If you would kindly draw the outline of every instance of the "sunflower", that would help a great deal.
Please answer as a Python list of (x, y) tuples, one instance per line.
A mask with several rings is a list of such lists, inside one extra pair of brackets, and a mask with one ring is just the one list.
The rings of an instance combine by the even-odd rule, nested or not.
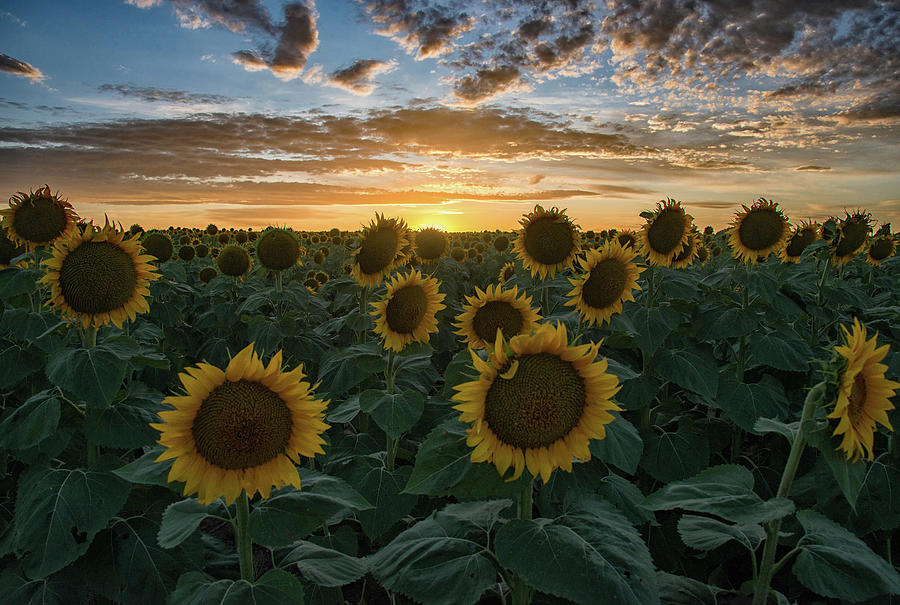
[(875, 266), (880, 266), (884, 260), (890, 257), (895, 253), (897, 244), (893, 237), (889, 235), (879, 235), (874, 237), (867, 251), (866, 263), (867, 262)]
[(785, 245), (778, 253), (779, 258), (784, 262), (789, 263), (798, 263), (804, 250), (810, 245), (817, 240), (819, 236), (820, 226), (816, 222), (810, 221), (804, 221), (796, 227)]
[(256, 255), (261, 265), (269, 270), (278, 271), (287, 269), (300, 263), (300, 244), (296, 236), (291, 230), (283, 228), (273, 228), (266, 230), (256, 241)]
[(517, 286), (505, 291), (499, 286), (490, 285), (483, 291), (476, 287), (476, 296), (466, 296), (467, 305), (463, 305), (463, 313), (457, 316), (454, 325), (458, 329), (457, 334), (464, 336), (469, 348), (476, 349), (486, 348), (495, 341), (498, 331), (502, 332), (505, 339), (509, 339), (520, 334), (528, 334), (542, 317), (531, 306), (532, 298), (523, 291), (519, 296)]
[(599, 250), (593, 249), (588, 251), (582, 264), (584, 274), (577, 278), (569, 280), (575, 288), (566, 295), (570, 298), (564, 306), (574, 306), (583, 320), (591, 325), (602, 324), (610, 320), (612, 315), (621, 312), (624, 301), (634, 301), (633, 291), (641, 289), (637, 282), (639, 274), (645, 269), (632, 261), (637, 254), (630, 248), (623, 248), (615, 238)]
[(684, 269), (691, 265), (694, 259), (699, 257), (699, 250), (700, 234), (695, 229), (688, 235), (688, 239), (681, 252), (673, 255), (670, 266), (679, 269)]
[(374, 286), (379, 284), (387, 273), (404, 263), (407, 255), (404, 251), (410, 246), (407, 238), (408, 230), (404, 219), (388, 218), (376, 213), (376, 217), (363, 231), (359, 247), (353, 253), (354, 260), (352, 274), (353, 278), (362, 286)]
[(71, 205), (65, 200), (59, 198), (59, 194), (52, 195), (49, 186), (45, 186), (28, 194), (21, 192), (9, 199), (9, 208), (0, 211), (0, 225), (7, 230), (7, 236), (14, 242), (21, 243), (31, 250), (40, 245), (52, 244), (67, 237), (72, 233), (79, 218)]
[(217, 257), (217, 265), (222, 274), (232, 277), (241, 277), (249, 271), (251, 266), (251, 259), (249, 253), (242, 247), (235, 245), (226, 245), (219, 253)]
[(616, 237), (619, 244), (624, 248), (629, 248), (638, 249), (638, 233), (632, 230), (623, 230), (622, 232), (618, 233)]
[(62, 316), (78, 320), (86, 328), (90, 326), (97, 327), (110, 323), (120, 328), (126, 319), (134, 320), (137, 314), (148, 311), (149, 282), (160, 277), (150, 263), (154, 258), (144, 253), (137, 236), (126, 239), (126, 232), (116, 229), (107, 222), (103, 229), (95, 230), (91, 224), (83, 233), (76, 229), (69, 237), (54, 245), (51, 257), (41, 263), (48, 269), (40, 282), (51, 287), (51, 304), (60, 310)]
[(728, 239), (734, 258), (742, 262), (756, 264), (761, 256), (764, 260), (772, 252), (777, 253), (784, 246), (788, 236), (790, 226), (785, 216), (778, 208), (776, 203), (760, 198), (749, 207), (742, 205), (744, 212), (736, 214), (735, 218), (732, 223), (733, 227), (729, 230)]
[(499, 253), (503, 253), (508, 249), (509, 245), (509, 238), (505, 235), (498, 235), (493, 241), (493, 246), (495, 250)]
[(872, 220), (870, 213), (858, 211), (851, 215), (848, 212), (846, 217), (838, 222), (832, 242), (831, 256), (834, 263), (838, 266), (844, 265), (855, 257), (864, 246), (872, 229), (871, 224)]
[(376, 318), (374, 332), (382, 338), (385, 348), (399, 352), (407, 345), (413, 342), (427, 342), (431, 333), (437, 331), (436, 313), (446, 307), (442, 302), (445, 295), (438, 292), (439, 282), (435, 278), (425, 277), (418, 271), (413, 271), (409, 274), (397, 275), (389, 281), (384, 301), (370, 303), (376, 310), (370, 313)]
[(565, 213), (565, 209), (552, 208), (548, 211), (543, 209), (540, 205), (536, 205), (533, 211), (525, 215), (520, 221), (522, 227), (514, 243), (514, 251), (525, 267), (531, 271), (532, 277), (539, 275), (542, 279), (546, 277), (552, 278), (556, 272), (565, 267), (571, 268), (579, 249), (580, 239), (578, 228)]
[(472, 462), (492, 462), (503, 477), (511, 466), (514, 470), (511, 480), (517, 479), (526, 467), (533, 476), (539, 475), (546, 484), (553, 470), (559, 467), (571, 473), (573, 459), (590, 460), (589, 440), (605, 438), (605, 426), (615, 418), (610, 412), (620, 409), (611, 399), (619, 389), (617, 377), (607, 372), (606, 359), (594, 363), (600, 345), (592, 343), (578, 346), (568, 346), (565, 324), (543, 324), (534, 333), (514, 337), (508, 343), (498, 334), (493, 354), (487, 361), (471, 351), (473, 362), (481, 378), (454, 387), (458, 392), (452, 398), (461, 403), (453, 407), (461, 412), (460, 421), (474, 423), (468, 430), (467, 444), (474, 449), (471, 455)]
[(844, 435), (838, 449), (844, 451), (847, 459), (855, 462), (861, 454), (872, 460), (874, 433), (878, 422), (893, 431), (886, 412), (895, 408), (889, 400), (900, 387), (900, 383), (885, 378), (886, 365), (879, 363), (888, 354), (889, 344), (876, 348), (877, 335), (866, 341), (866, 328), (855, 317), (852, 329), (841, 326), (846, 339), (846, 346), (835, 346), (835, 352), (846, 360), (844, 368), (840, 375), (838, 393), (834, 409), (827, 417), (840, 419), (832, 435)]
[[(9, 266), (12, 259), (17, 257), (25, 252), (25, 248), (19, 245), (8, 237), (5, 229), (0, 226), (0, 268), (4, 268)], [(25, 267), (24, 261), (20, 261), (16, 266)]]
[(681, 252), (688, 239), (692, 229), (693, 217), (685, 212), (679, 201), (669, 198), (659, 202), (655, 211), (641, 213), (647, 220), (638, 235), (640, 243), (641, 253), (648, 262), (653, 265), (670, 266), (673, 258)]
[(504, 264), (500, 271), (498, 278), (500, 283), (503, 284), (515, 275), (515, 266), (513, 262), (509, 262)]
[(441, 257), (447, 249), (448, 243), (446, 234), (438, 229), (432, 228), (425, 228), (415, 234), (415, 252), (418, 257), (424, 261), (434, 261)]
[(300, 489), (300, 479), (295, 465), (300, 463), (299, 456), (311, 457), (323, 453), (321, 434), (330, 427), (323, 420), (328, 401), (316, 399), (309, 383), (304, 381), (303, 364), (288, 372), (281, 372), (282, 352), (278, 351), (265, 367), (250, 343), (231, 360), (225, 370), (206, 363), (191, 367), (179, 375), (186, 394), (166, 397), (162, 402), (176, 409), (159, 412), (162, 423), (149, 425), (161, 432), (159, 443), (167, 448), (155, 461), (175, 459), (167, 480), (185, 482), (184, 495), (197, 493), (199, 502), (206, 505), (224, 495), (226, 506), (234, 501), (243, 488), (251, 498), (257, 490), (264, 498), (268, 498), (271, 488), (292, 485)]
[(171, 240), (166, 234), (159, 232), (154, 232), (143, 235), (142, 242), (142, 246), (146, 252), (160, 262), (168, 261), (172, 257), (173, 251), (173, 245)]

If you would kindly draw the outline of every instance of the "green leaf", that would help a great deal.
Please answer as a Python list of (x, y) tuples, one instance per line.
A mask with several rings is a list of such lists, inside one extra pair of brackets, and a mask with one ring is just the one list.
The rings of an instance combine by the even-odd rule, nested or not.
[(388, 436), (395, 439), (414, 426), (421, 416), (424, 409), (424, 397), (418, 391), (408, 390), (401, 393), (389, 394), (379, 390), (366, 390), (359, 397), (360, 408), (362, 412), (369, 413), (378, 425)]
[(831, 471), (834, 478), (840, 489), (850, 506), (854, 509), (866, 474), (866, 466), (862, 459), (852, 462), (848, 459), (843, 451), (836, 449), (838, 441), (833, 435), (830, 428), (826, 425), (817, 428), (814, 421), (809, 421), (804, 427), (808, 442), (819, 450)]
[(556, 521), (545, 519), (510, 521), (498, 530), (495, 540), (495, 552), (501, 565), (520, 576), (531, 586), (543, 592), (562, 597), (583, 605), (595, 605), (600, 594), (607, 601), (625, 604), (642, 605), (659, 602), (652, 560), (640, 535), (611, 504), (597, 500), (582, 509), (575, 509)]
[(0, 389), (7, 389), (14, 386), (24, 378), (41, 369), (45, 362), (42, 356), (37, 354), (31, 350), (15, 344), (10, 344), (0, 349), (0, 367), (4, 368), (0, 375)]
[(663, 510), (684, 509), (690, 511), (712, 514), (737, 523), (758, 523), (770, 521), (786, 516), (794, 510), (793, 502), (784, 498), (774, 498), (764, 502), (753, 490), (754, 480), (751, 472), (745, 468), (737, 465), (722, 465), (711, 467), (686, 480), (671, 483), (647, 497), (644, 506), (654, 511)]
[(661, 605), (717, 605), (716, 592), (712, 587), (687, 577), (679, 576), (659, 571), (656, 575), (659, 588)]
[(124, 466), (112, 471), (116, 475), (128, 481), (138, 484), (168, 486), (167, 476), (172, 466), (173, 461), (155, 462), (165, 448), (157, 445), (149, 450), (139, 458)]
[(701, 349), (678, 350), (672, 349), (662, 349), (653, 357), (653, 366), (660, 376), (673, 383), (711, 399), (715, 398), (718, 388), (718, 368), (713, 356)]
[(337, 348), (329, 350), (323, 358), (319, 370), (318, 377), (321, 382), (319, 392), (329, 394), (332, 399), (337, 398), (375, 374), (385, 371), (386, 367), (386, 361), (382, 353), (381, 347), (375, 343), (369, 343), (350, 346), (344, 349)]
[(73, 396), (76, 400), (86, 402), (89, 407), (102, 409), (110, 405), (121, 387), (124, 379), (128, 363), (117, 355), (101, 346), (89, 349), (79, 348), (69, 348), (61, 349), (49, 356), (45, 371), (51, 382)]
[(326, 587), (339, 587), (356, 581), (368, 572), (368, 560), (354, 557), (333, 549), (327, 548), (306, 541), (302, 541), (287, 553), (281, 563), (282, 566), (295, 563), (305, 579), (314, 584)]
[(688, 546), (698, 550), (708, 551), (717, 548), (731, 540), (736, 540), (752, 552), (760, 545), (765, 538), (765, 532), (760, 524), (730, 524), (712, 518), (686, 514), (681, 517), (678, 523), (678, 532), (684, 542)]
[(159, 421), (156, 411), (162, 408), (160, 403), (164, 397), (163, 393), (155, 391), (139, 382), (135, 381), (130, 383), (123, 399), (104, 409), (88, 408), (84, 425), (84, 432), (88, 439), (104, 447), (121, 448), (131, 448), (151, 445), (159, 439), (159, 432), (149, 425)]
[(430, 432), (418, 451), (412, 474), (404, 490), (405, 493), (440, 497), (453, 496), (466, 499), (511, 496), (518, 495), (529, 480), (527, 471), (515, 482), (505, 482), (499, 475), (495, 466), (488, 463), (473, 463), (469, 460), (473, 449), (465, 444), (468, 425), (455, 418), (450, 418)]
[(717, 406), (722, 409), (726, 416), (743, 430), (756, 434), (755, 425), (757, 420), (763, 417), (770, 418), (786, 418), (789, 403), (779, 382), (771, 377), (766, 376), (759, 383), (747, 384), (738, 381), (734, 373), (730, 371), (724, 371), (719, 377), (718, 396), (716, 400)]
[(613, 317), (613, 329), (624, 331), (634, 338), (646, 358), (650, 358), (665, 341), (668, 336), (680, 323), (681, 315), (670, 307), (664, 306), (649, 308), (642, 305), (633, 305), (626, 308), (625, 312)]
[(657, 428), (653, 432), (643, 436), (644, 448), (641, 465), (651, 476), (663, 483), (691, 476), (707, 466), (709, 459), (709, 448), (708, 437), (704, 428), (700, 423), (696, 423), (687, 417), (679, 419), (677, 430), (673, 431)]
[(748, 342), (751, 354), (755, 362), (782, 370), (793, 371), (807, 371), (810, 360), (815, 357), (808, 344), (789, 328), (785, 327), (777, 332), (766, 334), (758, 332), (749, 337)]
[(298, 491), (291, 487), (281, 489), (270, 497), (255, 504), (249, 518), (249, 532), (254, 541), (261, 545), (275, 548), (287, 546), (304, 537), (326, 522), (335, 523), (362, 510), (370, 509), (372, 505), (361, 495), (343, 480), (306, 469), (297, 469), (300, 471), (302, 490)]
[(37, 268), (28, 268), (24, 269), (13, 267), (6, 267), (0, 270), (0, 299), (5, 300), (10, 300), (16, 296), (27, 293), (34, 292), (38, 287), (36, 281), (44, 276), (44, 270)]
[(753, 432), (756, 434), (777, 433), (785, 437), (791, 444), (796, 437), (799, 427), (799, 422), (788, 423), (784, 423), (772, 418), (760, 418), (754, 423)]
[(29, 580), (10, 569), (5, 569), (0, 576), (0, 593), (4, 603), (23, 605), (69, 605), (72, 601), (72, 588), (67, 582), (54, 578), (46, 578), (34, 580)]
[(900, 465), (890, 462), (890, 458), (883, 456), (878, 458), (867, 466), (867, 470), (857, 503), (856, 512), (852, 519), (855, 527), (863, 526), (865, 533), (873, 530), (894, 531), (900, 524)]
[(401, 533), (393, 540), (370, 557), (372, 573), (385, 588), (404, 594), (426, 605), (463, 605), (477, 602), (483, 592), (497, 582), (497, 569), (486, 551), (491, 530), (498, 520), (501, 512), (511, 505), (511, 500), (492, 500), (494, 501), (451, 504)]
[(759, 320), (758, 316), (740, 308), (730, 307), (723, 311), (721, 303), (717, 302), (704, 312), (696, 314), (694, 322), (696, 339), (716, 342), (731, 338), (738, 338), (749, 334), (758, 328)]
[(5, 417), (0, 426), (0, 448), (15, 450), (23, 450), (38, 445), (53, 434), (57, 429), (60, 418), (60, 401), (55, 397), (51, 396), (50, 391), (43, 391), (31, 397)]
[(350, 396), (344, 401), (335, 405), (329, 404), (326, 418), (327, 422), (332, 424), (337, 423), (347, 423), (352, 421), (360, 413), (360, 395), (356, 394)]
[(191, 536), (205, 518), (209, 517), (209, 507), (199, 503), (194, 497), (169, 505), (163, 514), (157, 537), (157, 541), (160, 547), (168, 549), (176, 546)]
[(654, 520), (654, 515), (641, 506), (644, 500), (644, 495), (636, 485), (626, 479), (610, 472), (603, 480), (601, 486), (597, 489), (597, 493), (617, 507), (628, 519), (634, 525), (642, 525)]
[(407, 483), (412, 472), (412, 466), (403, 466), (390, 471), (382, 467), (374, 468), (367, 473), (358, 487), (363, 496), (374, 505), (372, 509), (358, 512), (358, 517), (364, 532), (370, 539), (374, 540), (380, 537), (412, 510), (418, 500), (418, 496), (403, 493), (403, 488)]
[(32, 468), (20, 478), (14, 520), (15, 553), (30, 578), (45, 577), (61, 569), (85, 553), (94, 537), (123, 506), (130, 490), (130, 484), (111, 473), (77, 470)]
[(635, 474), (641, 458), (644, 444), (637, 430), (629, 421), (614, 413), (615, 419), (605, 426), (606, 434), (605, 438), (600, 440), (590, 440), (590, 450), (592, 455), (609, 464), (613, 465), (629, 474)]
[(795, 515), (806, 532), (800, 543), (802, 549), (793, 565), (793, 571), (798, 580), (809, 589), (822, 596), (859, 602), (884, 594), (900, 594), (900, 573), (885, 560), (872, 552), (866, 544), (847, 530), (815, 511), (801, 510)]
[(304, 599), (303, 586), (297, 578), (284, 570), (272, 569), (252, 584), (243, 580), (235, 581), (226, 579), (210, 582), (202, 572), (189, 572), (180, 576), (175, 591), (171, 593), (169, 603), (181, 605), (246, 605), (250, 602), (254, 605), (303, 605)]

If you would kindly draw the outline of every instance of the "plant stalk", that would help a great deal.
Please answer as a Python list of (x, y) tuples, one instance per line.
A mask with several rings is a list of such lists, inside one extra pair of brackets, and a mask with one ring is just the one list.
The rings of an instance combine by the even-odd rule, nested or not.
[(236, 547), (239, 559), (241, 579), (251, 583), (255, 581), (255, 572), (253, 563), (252, 542), (249, 532), (249, 499), (245, 490), (242, 491), (236, 502), (236, 514), (235, 537)]
[[(527, 484), (520, 494), (517, 503), (517, 518), (521, 520), (531, 520), (533, 515), (533, 478)], [(510, 605), (530, 605), (532, 589), (522, 578), (516, 575), (512, 580)]]

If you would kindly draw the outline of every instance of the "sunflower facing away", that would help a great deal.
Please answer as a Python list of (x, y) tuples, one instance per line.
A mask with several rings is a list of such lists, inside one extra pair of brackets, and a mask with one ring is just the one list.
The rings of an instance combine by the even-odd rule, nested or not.
[(415, 234), (415, 254), (422, 260), (427, 262), (434, 261), (441, 257), (445, 252), (448, 246), (447, 236), (441, 230), (429, 227), (420, 231)]
[(699, 257), (699, 251), (701, 236), (697, 230), (694, 228), (688, 236), (687, 241), (680, 252), (673, 256), (670, 266), (677, 269), (684, 269), (690, 266), (695, 259)]
[(876, 348), (877, 335), (866, 341), (866, 328), (855, 317), (851, 331), (841, 325), (846, 339), (846, 345), (835, 347), (835, 351), (846, 360), (844, 370), (840, 373), (838, 394), (834, 409), (827, 417), (840, 419), (832, 435), (844, 435), (838, 449), (844, 451), (847, 459), (854, 462), (864, 454), (869, 460), (873, 459), (873, 443), (877, 422), (893, 431), (886, 412), (895, 408), (890, 400), (900, 383), (885, 378), (887, 366), (879, 362), (888, 354), (889, 344)]
[(354, 260), (351, 273), (354, 279), (362, 286), (376, 286), (383, 280), (384, 276), (394, 268), (402, 265), (406, 260), (407, 256), (406, 251), (411, 247), (408, 238), (408, 230), (404, 219), (388, 218), (376, 213), (376, 217), (362, 233), (359, 247), (353, 252)]
[(78, 228), (68, 237), (53, 246), (52, 257), (42, 262), (47, 272), (39, 282), (51, 287), (51, 304), (58, 309), (64, 317), (75, 319), (84, 327), (98, 327), (110, 323), (120, 328), (126, 319), (134, 320), (137, 314), (148, 312), (149, 282), (159, 277), (151, 263), (155, 258), (144, 253), (137, 236), (125, 239), (126, 232), (107, 224), (97, 231), (91, 224), (83, 232)]
[(565, 209), (551, 208), (549, 211), (537, 204), (533, 211), (525, 215), (519, 222), (522, 226), (513, 246), (515, 254), (522, 262), (525, 268), (531, 271), (532, 277), (539, 275), (542, 279), (548, 277), (552, 278), (556, 272), (566, 267), (571, 268), (579, 249), (580, 239), (577, 227), (565, 213)]
[(51, 193), (49, 186), (46, 186), (28, 194), (21, 192), (9, 199), (9, 208), (0, 211), (1, 225), (6, 228), (8, 237), (13, 241), (23, 244), (30, 250), (40, 245), (52, 244), (65, 238), (74, 231), (78, 217), (70, 203)]
[(872, 229), (871, 223), (872, 219), (870, 213), (858, 211), (851, 214), (847, 213), (846, 217), (838, 222), (832, 242), (831, 257), (833, 262), (838, 266), (844, 265), (856, 256), (865, 244)]
[(531, 306), (531, 297), (524, 292), (520, 295), (516, 286), (509, 290), (502, 290), (501, 286), (489, 285), (484, 292), (476, 287), (476, 296), (466, 296), (467, 304), (463, 305), (463, 313), (457, 316), (454, 325), (458, 329), (456, 333), (464, 337), (469, 348), (474, 349), (482, 349), (494, 343), (499, 329), (507, 340), (515, 336), (531, 332), (534, 326), (542, 317)]
[(438, 330), (436, 313), (446, 307), (442, 302), (445, 296), (438, 291), (439, 283), (435, 278), (423, 277), (419, 271), (415, 270), (408, 274), (397, 275), (389, 281), (384, 300), (371, 303), (375, 310), (370, 313), (376, 318), (374, 332), (380, 336), (386, 349), (399, 352), (407, 345), (413, 342), (428, 342), (429, 334)]
[(471, 455), (472, 462), (489, 462), (495, 465), (502, 478), (511, 466), (514, 470), (511, 480), (517, 479), (526, 467), (533, 476), (540, 475), (545, 484), (556, 467), (571, 472), (573, 459), (590, 460), (589, 440), (606, 438), (605, 425), (615, 420), (610, 412), (621, 410), (611, 399), (620, 389), (617, 377), (607, 372), (606, 359), (595, 363), (599, 346), (593, 343), (577, 346), (568, 346), (565, 324), (554, 325), (544, 324), (531, 334), (513, 337), (508, 343), (498, 334), (493, 354), (487, 361), (471, 351), (474, 367), (481, 375), (478, 380), (457, 385), (453, 400), (461, 402), (453, 408), (461, 412), (460, 421), (474, 424), (468, 429), (467, 444), (474, 449)]
[(637, 282), (639, 274), (645, 269), (633, 261), (636, 255), (632, 248), (623, 248), (615, 238), (599, 250), (593, 249), (588, 251), (582, 264), (584, 273), (579, 277), (569, 280), (575, 288), (566, 295), (570, 298), (564, 305), (575, 307), (584, 322), (592, 325), (601, 324), (610, 320), (612, 315), (621, 312), (624, 301), (634, 301), (633, 291), (641, 289)]
[(734, 257), (739, 261), (752, 264), (757, 264), (759, 258), (765, 259), (772, 252), (777, 253), (784, 246), (788, 236), (790, 226), (785, 216), (778, 208), (776, 203), (760, 198), (749, 207), (743, 205), (743, 213), (737, 213), (728, 234), (728, 242)]
[(642, 255), (651, 265), (660, 266), (670, 266), (674, 257), (679, 254), (687, 242), (692, 229), (693, 217), (685, 212), (679, 201), (670, 198), (658, 203), (655, 211), (641, 214), (648, 218), (638, 235)]
[(244, 489), (251, 498), (257, 492), (268, 499), (271, 488), (292, 485), (300, 489), (300, 479), (295, 465), (300, 463), (299, 456), (311, 457), (323, 453), (321, 434), (330, 427), (323, 420), (328, 401), (316, 399), (300, 365), (291, 371), (281, 372), (282, 352), (277, 352), (265, 367), (251, 344), (234, 356), (224, 371), (208, 363), (201, 363), (178, 375), (186, 393), (167, 397), (162, 401), (176, 409), (159, 412), (162, 423), (150, 425), (161, 432), (159, 443), (167, 448), (155, 461), (175, 459), (167, 480), (185, 482), (184, 496), (197, 493), (200, 504), (208, 504), (223, 495), (228, 506)]
[(897, 243), (891, 235), (876, 235), (868, 248), (866, 262), (875, 266), (880, 266), (884, 260), (892, 256), (896, 250)]
[(812, 221), (804, 221), (795, 228), (786, 244), (778, 253), (779, 258), (786, 263), (798, 263), (804, 250), (818, 239), (821, 226), (817, 223)]

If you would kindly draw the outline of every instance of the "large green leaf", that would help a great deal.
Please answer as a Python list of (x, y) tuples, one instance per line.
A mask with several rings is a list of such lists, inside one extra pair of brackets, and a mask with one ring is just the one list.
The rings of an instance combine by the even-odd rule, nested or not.
[(498, 530), (495, 542), (495, 551), (500, 564), (524, 579), (529, 585), (543, 592), (566, 598), (581, 605), (594, 605), (601, 594), (606, 601), (625, 604), (644, 605), (658, 602), (658, 593), (652, 560), (640, 535), (611, 504), (596, 499), (570, 511), (560, 519), (512, 520)]
[(16, 344), (0, 342), (0, 366), (4, 369), (0, 374), (0, 389), (7, 389), (16, 385), (19, 381), (42, 368), (45, 362), (42, 356), (28, 348), (24, 348)]
[(792, 371), (807, 371), (810, 362), (815, 356), (807, 343), (788, 327), (769, 334), (758, 332), (748, 338), (749, 348), (754, 360), (758, 363), (783, 370)]
[(671, 483), (647, 497), (644, 504), (651, 511), (681, 509), (712, 514), (737, 523), (758, 523), (770, 521), (786, 516), (794, 510), (793, 502), (784, 498), (774, 498), (764, 502), (753, 490), (754, 480), (751, 472), (745, 468), (737, 465), (722, 465), (711, 467), (688, 479)]
[(801, 509), (796, 516), (806, 532), (800, 542), (802, 548), (793, 565), (793, 571), (799, 581), (813, 591), (823, 596), (854, 602), (860, 602), (883, 594), (900, 594), (900, 573), (885, 560), (872, 552), (866, 544), (847, 530), (815, 511)]
[(208, 506), (201, 504), (194, 498), (190, 498), (169, 505), (163, 514), (157, 537), (158, 544), (163, 548), (173, 548), (188, 538), (210, 514), (210, 510)]
[(660, 376), (673, 383), (711, 399), (715, 398), (718, 388), (718, 370), (715, 360), (712, 355), (702, 349), (662, 349), (653, 357), (653, 365)]
[(362, 510), (370, 509), (372, 505), (361, 495), (343, 480), (306, 469), (300, 469), (302, 490), (298, 491), (292, 487), (284, 488), (270, 497), (255, 504), (249, 518), (249, 532), (254, 541), (262, 545), (272, 547), (283, 547), (303, 538), (327, 521), (336, 522)]
[(466, 445), (466, 433), (468, 425), (452, 417), (430, 432), (418, 451), (412, 474), (404, 490), (405, 493), (435, 496), (455, 496), (461, 498), (477, 498), (515, 495), (521, 492), (528, 478), (527, 470), (519, 480), (512, 482), (505, 482), (499, 475), (495, 466), (487, 463), (473, 463), (469, 460), (473, 449)]
[(160, 421), (156, 411), (162, 408), (160, 403), (164, 397), (163, 393), (153, 390), (139, 382), (135, 381), (129, 384), (124, 397), (105, 409), (88, 408), (84, 426), (85, 435), (93, 442), (105, 447), (120, 448), (132, 448), (150, 445), (156, 442), (160, 433), (149, 424)]
[(715, 403), (724, 411), (725, 415), (742, 429), (758, 435), (755, 425), (757, 421), (762, 418), (774, 419), (779, 418), (785, 419), (789, 403), (779, 382), (767, 376), (760, 383), (748, 384), (740, 382), (732, 371), (724, 371), (719, 377), (718, 396)]
[(418, 391), (406, 390), (401, 393), (390, 394), (380, 390), (372, 390), (362, 391), (359, 399), (360, 411), (369, 413), (378, 425), (386, 434), (395, 439), (408, 430), (418, 421), (424, 410), (424, 397)]
[(344, 349), (331, 349), (323, 358), (319, 367), (318, 380), (322, 382), (319, 388), (319, 392), (329, 394), (331, 398), (337, 398), (375, 374), (385, 371), (387, 363), (382, 353), (381, 347), (375, 343), (370, 343), (350, 346)]
[(180, 576), (175, 591), (171, 593), (169, 603), (183, 605), (303, 605), (304, 599), (303, 586), (297, 578), (284, 570), (272, 569), (252, 584), (243, 580), (236, 581), (225, 579), (211, 582), (202, 572), (189, 572)]
[(0, 573), (0, 601), (14, 605), (70, 605), (72, 601), (72, 587), (66, 582), (57, 578), (43, 578), (35, 580), (30, 580), (9, 568)]
[(281, 563), (282, 567), (294, 562), (305, 579), (314, 584), (326, 587), (339, 587), (354, 582), (367, 573), (368, 569), (368, 560), (351, 556), (339, 551), (323, 547), (307, 541), (302, 541), (286, 554)]
[(418, 499), (416, 495), (402, 493), (404, 487), (407, 483), (412, 472), (412, 466), (403, 466), (390, 471), (380, 466), (370, 470), (363, 478), (358, 487), (362, 495), (373, 504), (373, 508), (359, 512), (358, 517), (364, 532), (372, 540), (379, 538), (396, 523), (405, 517), (415, 505)]
[(78, 470), (33, 468), (24, 474), (19, 482), (14, 521), (15, 552), (28, 576), (32, 578), (45, 577), (61, 569), (85, 553), (94, 537), (121, 508), (126, 501), (130, 488), (129, 483), (111, 473)]
[(843, 451), (836, 449), (840, 438), (834, 436), (831, 429), (826, 425), (816, 426), (816, 421), (806, 421), (804, 427), (807, 441), (818, 450), (830, 469), (833, 477), (850, 506), (855, 509), (857, 499), (865, 479), (866, 469), (865, 461), (860, 460), (852, 461), (848, 459)]
[(612, 423), (605, 425), (606, 435), (603, 440), (591, 440), (590, 445), (590, 450), (593, 455), (605, 462), (613, 465), (629, 474), (634, 474), (640, 461), (644, 444), (638, 432), (632, 424), (617, 414), (613, 414), (615, 418)]
[(710, 586), (689, 578), (662, 572), (657, 572), (657, 580), (659, 587), (661, 605), (717, 605), (716, 592)]
[(715, 549), (731, 540), (736, 540), (752, 552), (760, 545), (765, 538), (765, 532), (760, 524), (729, 524), (713, 518), (684, 514), (678, 522), (678, 532), (685, 544), (695, 549), (706, 551)]
[(0, 425), (0, 448), (15, 450), (23, 450), (37, 445), (49, 437), (56, 431), (60, 418), (60, 403), (58, 399), (51, 395), (50, 391), (43, 391), (32, 396), (17, 408), (13, 408)]
[(89, 349), (79, 348), (69, 348), (61, 349), (49, 356), (45, 371), (50, 381), (77, 400), (85, 402), (92, 408), (102, 409), (110, 405), (122, 385), (128, 364), (115, 352), (100, 345)]
[(721, 304), (717, 301), (703, 312), (696, 315), (694, 323), (696, 339), (716, 342), (730, 338), (737, 338), (752, 333), (757, 327), (759, 323), (758, 316), (743, 309), (734, 307), (727, 308), (723, 311)]
[(669, 431), (659, 428), (643, 436), (644, 448), (641, 465), (651, 476), (663, 483), (691, 476), (707, 466), (709, 461), (709, 445), (707, 433), (702, 424), (682, 416), (675, 431)]
[(168, 482), (167, 477), (173, 463), (172, 461), (154, 462), (165, 449), (161, 446), (157, 446), (150, 449), (140, 457), (126, 465), (112, 471), (116, 475), (133, 483), (137, 484), (167, 486)]
[(372, 573), (382, 585), (389, 589), (406, 595), (426, 605), (464, 605), (477, 602), (482, 593), (497, 581), (498, 570), (486, 551), (491, 530), (498, 520), (502, 511), (512, 505), (510, 500), (492, 500), (494, 501), (451, 504), (404, 531), (370, 558)]
[(646, 358), (651, 357), (665, 341), (668, 336), (680, 323), (681, 315), (670, 307), (664, 306), (649, 308), (642, 305), (633, 305), (626, 308), (624, 312), (613, 317), (612, 325), (614, 329), (624, 331), (635, 340)]
[(861, 487), (855, 513), (851, 518), (854, 528), (861, 528), (865, 534), (873, 530), (891, 531), (900, 526), (900, 466), (894, 462), (887, 455), (878, 458), (867, 466), (864, 482)]

